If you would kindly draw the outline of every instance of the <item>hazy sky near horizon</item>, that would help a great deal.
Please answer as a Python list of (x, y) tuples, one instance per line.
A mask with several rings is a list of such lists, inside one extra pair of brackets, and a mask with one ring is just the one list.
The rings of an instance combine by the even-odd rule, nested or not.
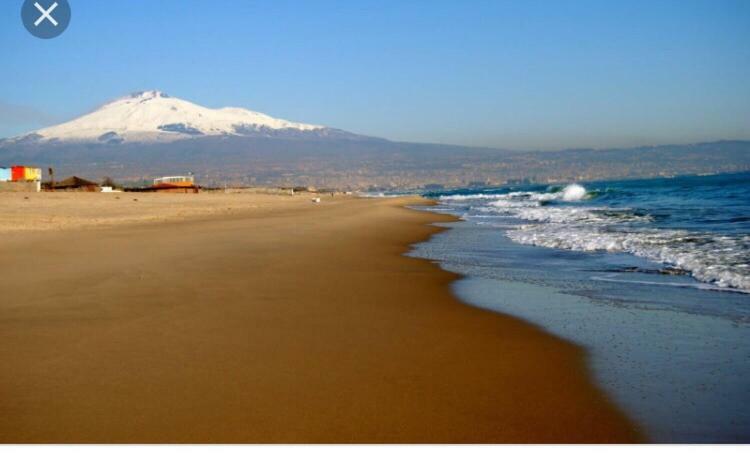
[(38, 40), (25, 30), (20, 19), (21, 0), (0, 2), (0, 42), (3, 68), (0, 89), (0, 137), (11, 136), (79, 116), (112, 99), (138, 90), (157, 89), (208, 107), (240, 106), (290, 120), (320, 124), (390, 139), (526, 149), (623, 146), (750, 138), (750, 1), (552, 1), (407, 1), (343, 0), (339, 1), (71, 0), (72, 18), (68, 30), (53, 40)]

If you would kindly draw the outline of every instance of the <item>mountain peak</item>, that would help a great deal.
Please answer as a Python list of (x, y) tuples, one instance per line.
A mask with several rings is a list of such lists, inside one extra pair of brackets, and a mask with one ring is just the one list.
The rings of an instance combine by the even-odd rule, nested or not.
[(316, 136), (326, 136), (335, 131), (323, 126), (293, 122), (246, 109), (233, 107), (214, 109), (201, 106), (185, 100), (170, 96), (159, 89), (135, 92), (107, 103), (96, 110), (71, 121), (29, 133), (16, 139), (32, 139), (36, 142), (59, 141), (95, 142), (99, 143), (148, 142), (166, 142), (199, 136), (261, 136), (265, 137), (282, 136), (295, 136), (301, 134), (312, 134)]
[(171, 97), (166, 93), (158, 90), (147, 90), (145, 91), (140, 91), (134, 92), (127, 96), (121, 99), (141, 99), (162, 98), (167, 98)]

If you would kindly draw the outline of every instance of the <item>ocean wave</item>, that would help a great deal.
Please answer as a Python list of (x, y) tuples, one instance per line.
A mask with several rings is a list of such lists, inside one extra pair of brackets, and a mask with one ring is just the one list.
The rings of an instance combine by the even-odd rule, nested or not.
[(506, 193), (488, 194), (477, 194), (459, 195), (461, 194), (453, 195), (442, 195), (438, 196), (438, 201), (467, 201), (474, 200), (491, 199), (503, 197), (507, 195)]
[(652, 228), (652, 223), (658, 221), (658, 217), (632, 208), (595, 205), (603, 201), (595, 199), (612, 193), (610, 189), (592, 192), (577, 184), (571, 184), (565, 187), (551, 187), (544, 191), (517, 191), (505, 193), (484, 193), (440, 197), (443, 202), (475, 200), (470, 202), (470, 211), (465, 214), (468, 219), (478, 212), (485, 216), (492, 214), (514, 218), (526, 222), (507, 229), (507, 235), (516, 243), (568, 250), (590, 252), (599, 251), (628, 253), (688, 272), (698, 280), (726, 288), (732, 288), (750, 292), (750, 235), (728, 236), (682, 230)]
[(562, 189), (562, 200), (567, 202), (583, 200), (586, 196), (587, 192), (583, 186), (576, 184), (571, 184)]
[(514, 192), (501, 195), (489, 203), (499, 213), (513, 216), (525, 220), (541, 222), (562, 223), (618, 224), (628, 222), (647, 222), (652, 220), (651, 216), (640, 214), (629, 208), (616, 208), (585, 206), (551, 206), (550, 202), (559, 201), (563, 203), (567, 203), (589, 199), (591, 195), (585, 188), (576, 184), (572, 184), (556, 192)]
[(645, 215), (640, 215), (627, 208), (614, 209), (610, 208), (596, 208), (592, 207), (564, 208), (541, 207), (537, 208), (524, 208), (515, 210), (514, 215), (522, 220), (552, 223), (568, 223), (600, 225), (609, 225), (622, 224), (630, 222), (648, 222), (652, 220), (651, 216)]
[(464, 194), (442, 195), (438, 196), (438, 200), (443, 201), (464, 201), (494, 199), (531, 203), (558, 201), (572, 202), (584, 200), (589, 198), (594, 195), (579, 184), (571, 184), (564, 187), (550, 187), (544, 192), (539, 192), (519, 191), (503, 193), (486, 193)]
[(603, 228), (588, 226), (572, 226), (556, 224), (527, 224), (507, 231), (508, 238), (518, 243), (553, 248), (587, 252), (600, 251), (629, 253), (643, 258), (672, 266), (687, 271), (698, 280), (713, 283), (721, 287), (735, 288), (750, 292), (750, 261), (747, 254), (750, 249), (750, 237), (744, 236), (732, 237), (693, 233), (679, 230), (667, 230), (613, 231)]

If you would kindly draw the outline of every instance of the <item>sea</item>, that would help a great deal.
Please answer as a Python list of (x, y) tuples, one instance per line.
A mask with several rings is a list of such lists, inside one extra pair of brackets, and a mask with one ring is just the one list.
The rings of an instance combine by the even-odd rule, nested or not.
[(564, 184), (442, 190), (424, 194), (438, 203), (423, 209), (458, 216), (458, 223), (438, 224), (449, 229), (414, 247), (409, 255), (434, 261), (444, 269), (463, 275), (452, 287), (457, 297), (470, 304), (521, 318), (582, 347), (596, 382), (640, 427), (650, 442), (750, 442), (750, 173), (720, 175), (588, 182)]

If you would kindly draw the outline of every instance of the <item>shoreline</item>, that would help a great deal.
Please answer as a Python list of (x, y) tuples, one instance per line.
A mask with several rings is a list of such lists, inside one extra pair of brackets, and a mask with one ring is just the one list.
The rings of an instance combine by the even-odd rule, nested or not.
[(747, 323), (742, 315), (747, 306), (741, 294), (723, 291), (685, 289), (680, 279), (651, 284), (634, 292), (628, 282), (604, 282), (600, 277), (608, 276), (612, 267), (633, 267), (640, 262), (628, 255), (574, 253), (518, 243), (505, 233), (518, 222), (504, 222), (502, 226), (483, 225), (487, 220), (462, 212), (463, 202), (452, 208), (441, 200), (438, 212), (461, 217), (461, 221), (446, 225), (449, 231), (415, 247), (412, 256), (438, 261), (445, 269), (462, 275), (451, 290), (465, 303), (525, 320), (558, 337), (576, 344), (586, 350), (586, 360), (594, 380), (636, 424), (650, 443), (734, 443), (747, 441), (748, 411), (744, 396), (749, 373), (745, 358), (748, 352)]
[(307, 199), (294, 203), (247, 209), (229, 215), (192, 217), (179, 221), (53, 232), (12, 233), (0, 243), (0, 291), (22, 292), (0, 310), (0, 408), (0, 442), (166, 442), (361, 443), (638, 442), (639, 432), (593, 383), (585, 364), (585, 351), (524, 321), (464, 304), (451, 293), (450, 285), (460, 277), (430, 261), (406, 256), (412, 245), (444, 230), (430, 224), (454, 218), (405, 206), (425, 202), (418, 198), (366, 199), (340, 197), (312, 206)]

